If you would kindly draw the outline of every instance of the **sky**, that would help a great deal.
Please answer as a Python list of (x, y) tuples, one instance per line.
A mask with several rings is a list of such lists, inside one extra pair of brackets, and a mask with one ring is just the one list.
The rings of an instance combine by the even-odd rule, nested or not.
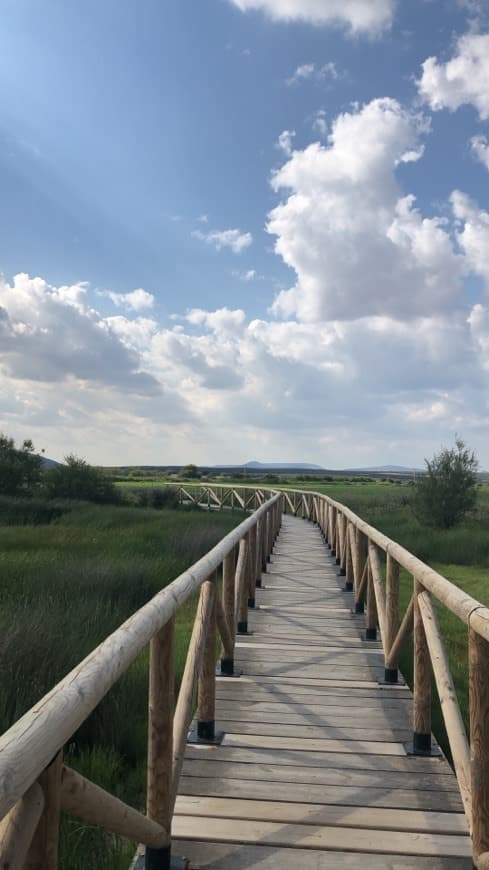
[(0, 430), (19, 441), (30, 438), (53, 459), (74, 453), (96, 464), (231, 464), (250, 460), (318, 463), (329, 468), (390, 464), (417, 465), (459, 435), (476, 451), (484, 468), (489, 460), (489, 0), (165, 0), (2, 0), (2, 51), (0, 55)]

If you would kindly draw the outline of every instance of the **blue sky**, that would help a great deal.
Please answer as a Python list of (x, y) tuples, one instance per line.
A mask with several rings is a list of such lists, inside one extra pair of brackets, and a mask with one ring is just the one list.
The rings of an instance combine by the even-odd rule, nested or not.
[(488, 3), (469, 0), (213, 0), (165, 2), (158, 0), (84, 0), (4, 0), (0, 85), (0, 308), (0, 418), (2, 429), (19, 438), (30, 437), (56, 457), (73, 450), (96, 462), (234, 462), (250, 458), (317, 461), (332, 466), (419, 461), (458, 432), (477, 448), (487, 465), (489, 330), (486, 289), (489, 278), (488, 169), (489, 66)]

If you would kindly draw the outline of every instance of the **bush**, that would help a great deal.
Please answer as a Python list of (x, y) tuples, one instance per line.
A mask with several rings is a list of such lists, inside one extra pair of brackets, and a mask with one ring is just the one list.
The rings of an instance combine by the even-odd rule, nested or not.
[(178, 490), (173, 487), (165, 486), (167, 487), (141, 487), (127, 490), (123, 493), (125, 497), (129, 496), (128, 501), (139, 507), (147, 507), (157, 509), (169, 508), (174, 509), (179, 508), (179, 503)]
[(0, 433), (0, 492), (4, 495), (14, 495), (29, 494), (39, 485), (41, 477), (42, 460), (40, 456), (34, 454), (34, 447), (31, 440), (25, 440), (20, 448), (16, 448), (14, 440)]
[(415, 491), (414, 508), (420, 519), (437, 528), (452, 528), (470, 511), (475, 507), (477, 492), (477, 479), (478, 461), (475, 455), (461, 439), (456, 439), (455, 445), (452, 449), (444, 448), (430, 460), (425, 460), (427, 469), (426, 474), (417, 481)]
[(48, 470), (45, 477), (46, 490), (49, 496), (56, 498), (84, 500), (102, 504), (117, 503), (120, 499), (116, 488), (103, 472), (89, 465), (86, 461), (71, 454), (65, 458), (65, 465), (60, 465)]

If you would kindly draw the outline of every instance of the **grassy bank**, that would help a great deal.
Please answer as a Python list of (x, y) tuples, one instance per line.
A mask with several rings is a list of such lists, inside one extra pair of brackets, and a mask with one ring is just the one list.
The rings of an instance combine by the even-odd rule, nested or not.
[[(3, 732), (126, 618), (209, 549), (240, 520), (239, 514), (176, 511), (74, 504), (71, 510), (46, 525), (0, 526), (0, 569), (2, 581), (0, 616), (0, 727)], [(76, 734), (67, 750), (69, 764), (136, 807), (144, 807), (147, 710), (147, 653), (142, 654)], [(66, 819), (63, 823), (60, 866), (76, 870), (95, 866), (104, 870), (121, 870), (128, 866), (132, 848), (98, 830), (81, 826), (77, 821)], [(178, 612), (176, 670), (181, 675), (192, 625), (195, 600), (191, 600)]]

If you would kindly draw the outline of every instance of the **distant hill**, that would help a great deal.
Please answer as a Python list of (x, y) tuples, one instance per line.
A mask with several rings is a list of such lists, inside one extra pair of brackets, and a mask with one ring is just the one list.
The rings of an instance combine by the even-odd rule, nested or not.
[(262, 471), (282, 469), (309, 470), (321, 471), (325, 470), (321, 466), (313, 464), (300, 462), (295, 463), (279, 462), (266, 462), (251, 461), (238, 465), (229, 465), (217, 466), (220, 468), (226, 468), (240, 470), (249, 470)]
[(346, 473), (358, 472), (367, 473), (371, 472), (382, 473), (409, 473), (422, 472), (423, 469), (411, 467), (407, 467), (395, 465), (385, 465), (381, 466), (352, 468), (342, 470)]
[(60, 465), (61, 463), (44, 456), (41, 457), (42, 465), (42, 466), (48, 468), (52, 468)]

